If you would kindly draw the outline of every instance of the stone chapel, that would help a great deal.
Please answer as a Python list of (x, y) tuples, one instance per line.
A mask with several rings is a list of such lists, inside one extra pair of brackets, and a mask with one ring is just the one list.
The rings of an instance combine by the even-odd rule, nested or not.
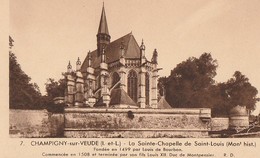
[[(140, 46), (131, 32), (116, 40), (111, 42), (111, 37), (108, 28), (104, 5), (103, 4), (101, 17), (97, 34), (97, 49), (91, 52), (89, 51), (83, 63), (81, 63), (80, 58), (76, 63), (76, 71), (73, 71), (70, 62), (67, 68), (66, 78), (67, 82), (67, 88), (65, 94), (65, 103), (70, 107), (81, 107), (104, 108), (158, 108), (157, 83), (158, 75), (157, 60), (158, 54), (156, 48), (154, 51), (151, 60), (148, 60), (145, 55), (145, 47), (143, 39)], [(169, 104), (164, 100), (160, 102), (170, 108)]]

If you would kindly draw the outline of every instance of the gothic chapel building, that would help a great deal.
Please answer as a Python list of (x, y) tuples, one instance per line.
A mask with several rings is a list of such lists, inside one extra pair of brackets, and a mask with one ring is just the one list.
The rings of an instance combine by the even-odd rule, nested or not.
[[(81, 107), (104, 108), (160, 108), (158, 104), (157, 89), (158, 70), (157, 65), (157, 58), (158, 54), (155, 48), (151, 61), (147, 60), (145, 53), (145, 46), (142, 40), (140, 47), (132, 34), (132, 32), (116, 40), (111, 42), (111, 37), (108, 28), (104, 5), (103, 6), (97, 36), (97, 49), (88, 53), (83, 63), (78, 59), (76, 63), (76, 71), (73, 71), (70, 62), (67, 68), (66, 78), (67, 82), (67, 88), (65, 94), (65, 103), (70, 107)], [(160, 102), (165, 102), (165, 100)]]

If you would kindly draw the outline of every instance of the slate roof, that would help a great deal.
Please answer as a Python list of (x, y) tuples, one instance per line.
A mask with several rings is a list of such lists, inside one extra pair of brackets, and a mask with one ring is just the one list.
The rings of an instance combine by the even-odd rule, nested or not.
[(113, 105), (125, 104), (134, 106), (138, 106), (136, 104), (128, 95), (122, 88), (116, 88), (112, 90), (111, 93), (111, 98), (109, 106), (110, 104), (110, 106)]
[(172, 108), (166, 100), (164, 96), (162, 96), (158, 103), (158, 108), (161, 109), (171, 109)]
[[(107, 63), (110, 63), (119, 60), (121, 56), (121, 51), (120, 46), (122, 45), (122, 41), (125, 49), (125, 53), (124, 57), (127, 59), (139, 59), (140, 57), (140, 50), (139, 46), (134, 37), (132, 34), (133, 33), (130, 33), (126, 35), (108, 44), (108, 45), (105, 50), (105, 54), (107, 58)], [(97, 50), (95, 50), (91, 52), (92, 58), (92, 67), (95, 68), (99, 67), (100, 62), (101, 60), (101, 56), (97, 57)], [(84, 61), (82, 65), (81, 70), (83, 72), (85, 72), (88, 66), (88, 64), (87, 60), (88, 56), (87, 56)]]
[(101, 17), (99, 25), (98, 33), (106, 34), (109, 35), (108, 26), (107, 22), (106, 17), (104, 6), (103, 4), (102, 10)]
[(103, 97), (100, 97), (96, 103), (94, 105), (95, 108), (99, 108), (106, 107), (106, 105), (103, 101)]
[[(122, 88), (116, 88), (112, 90), (110, 95), (111, 101), (110, 99), (109, 107), (113, 106), (114, 105), (124, 105), (135, 106), (137, 107), (136, 103), (134, 102)], [(101, 107), (106, 107), (106, 104), (103, 103), (103, 98), (101, 97), (94, 106), (94, 107), (98, 107), (103, 108)]]

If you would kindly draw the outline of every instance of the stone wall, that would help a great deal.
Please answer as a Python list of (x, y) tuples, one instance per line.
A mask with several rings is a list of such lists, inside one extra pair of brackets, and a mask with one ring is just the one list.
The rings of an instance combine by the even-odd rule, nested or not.
[(208, 137), (208, 132), (219, 131), (229, 129), (242, 129), (247, 128), (249, 124), (248, 117), (246, 114), (234, 113), (228, 118), (211, 118), (211, 113), (210, 109), (105, 109), (83, 108), (66, 108), (64, 114), (55, 114), (51, 113), (46, 110), (17, 110), (11, 109), (9, 113), (9, 131), (10, 137), (20, 138), (49, 137), (69, 137), (110, 138), (114, 137), (137, 138), (152, 137), (150, 138), (169, 137)]
[(225, 117), (221, 118), (212, 118), (211, 121), (211, 131), (218, 131), (225, 130), (229, 128), (229, 118)]
[(63, 135), (64, 123), (64, 115), (62, 114), (54, 114), (50, 113), (46, 110), (26, 110), (10, 109), (9, 112), (9, 133), (10, 137), (19, 138), (31, 138), (38, 137), (36, 138), (43, 137), (62, 137)]
[(209, 124), (211, 113), (210, 109), (94, 109), (67, 108), (65, 111), (65, 122), (64, 137), (88, 137), (92, 138), (109, 137), (124, 137), (128, 138), (149, 137), (208, 137)]
[(64, 114), (57, 114), (49, 113), (49, 119), (50, 125), (49, 129), (50, 133), (50, 137), (63, 137), (64, 135)]

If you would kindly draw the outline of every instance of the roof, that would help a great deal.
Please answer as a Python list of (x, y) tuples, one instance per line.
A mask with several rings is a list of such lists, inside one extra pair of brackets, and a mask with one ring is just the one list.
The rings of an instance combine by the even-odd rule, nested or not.
[[(134, 102), (122, 88), (116, 88), (111, 91), (110, 99), (111, 98), (109, 105), (109, 107), (116, 105), (122, 105), (135, 106), (137, 107), (136, 103)], [(106, 105), (103, 101), (103, 98), (101, 97), (94, 106), (94, 107), (98, 107), (103, 108), (101, 107), (106, 107)]]
[(172, 108), (166, 100), (164, 96), (162, 96), (158, 103), (158, 108), (161, 109), (171, 109)]
[[(130, 33), (126, 35), (108, 44), (108, 45), (105, 50), (105, 54), (107, 58), (107, 63), (110, 63), (119, 60), (121, 56), (121, 51), (120, 47), (122, 44), (123, 43), (125, 49), (125, 53), (124, 57), (127, 59), (139, 59), (140, 57), (140, 51), (139, 46), (134, 37), (132, 34), (133, 33)], [(101, 56), (98, 57), (97, 52), (97, 50), (95, 50), (91, 52), (92, 58), (92, 67), (95, 68), (99, 67), (101, 59)], [(88, 65), (87, 58), (89, 57), (86, 57), (82, 65), (81, 70), (83, 72), (87, 70)]]
[(109, 106), (110, 104), (110, 106), (114, 105), (118, 105), (122, 104), (129, 105), (137, 106), (136, 104), (128, 95), (122, 88), (116, 88), (112, 90), (111, 93), (111, 98)]
[(98, 35), (100, 33), (109, 35), (108, 26), (107, 22), (106, 17), (104, 6), (103, 4), (102, 10), (100, 22), (98, 31)]
[(98, 108), (101, 107), (99, 108), (106, 107), (106, 105), (103, 101), (103, 97), (100, 97), (99, 99), (94, 105), (95, 108)]

